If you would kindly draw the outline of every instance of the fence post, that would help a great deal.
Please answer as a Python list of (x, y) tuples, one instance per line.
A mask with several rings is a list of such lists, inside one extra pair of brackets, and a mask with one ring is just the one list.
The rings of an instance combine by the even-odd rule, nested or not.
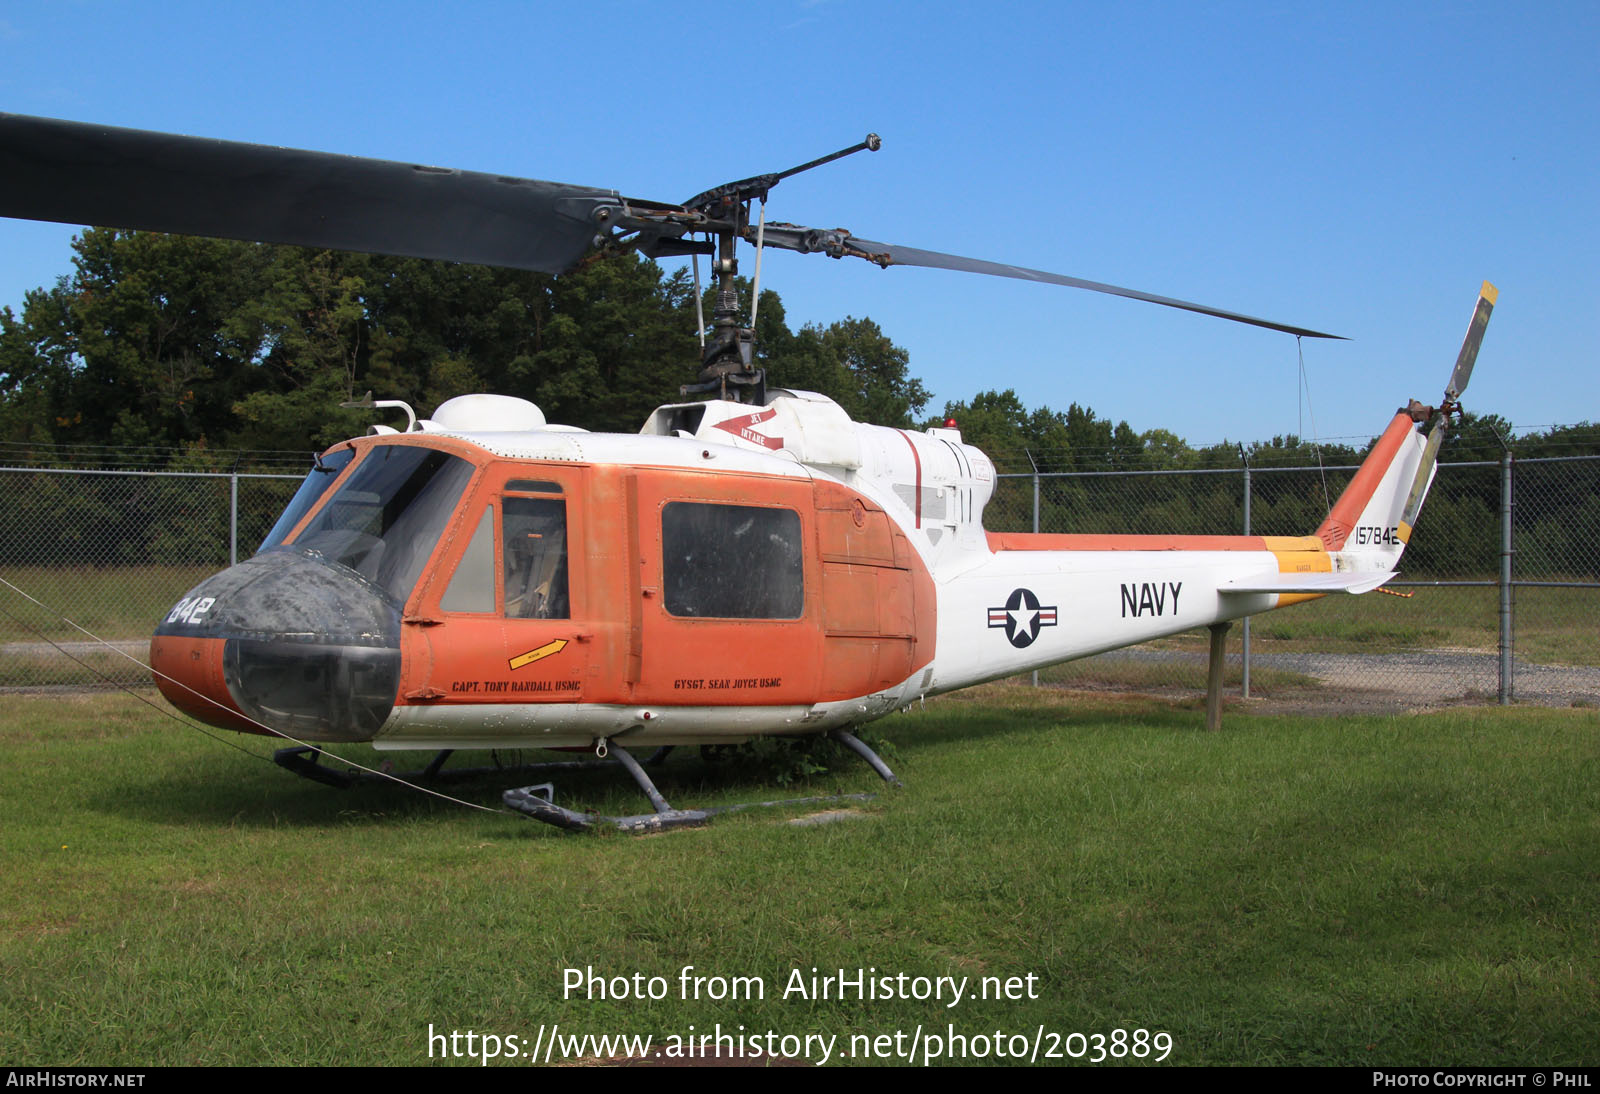
[[(1247, 614), (1242, 621), (1242, 677), (1241, 698), (1250, 699), (1251, 635), (1251, 618)], [(1251, 498), (1252, 488), (1250, 467), (1246, 459), (1243, 469), (1243, 534), (1248, 536), (1251, 531)], [(1241, 446), (1241, 457), (1243, 460), (1243, 451)]]
[(238, 476), (235, 463), (235, 469), (230, 472), (230, 566), (237, 564), (238, 528)]
[[(1033, 469), (1032, 480), (1033, 494), (1032, 529), (1034, 534), (1038, 534), (1040, 530), (1040, 477), (1036, 461), (1032, 458), (1031, 453), (1025, 449)], [(1033, 670), (1031, 678), (1032, 687), (1039, 686), (1039, 671)]]
[(1514, 697), (1514, 670), (1512, 658), (1514, 615), (1512, 592), (1513, 530), (1512, 524), (1513, 502), (1513, 456), (1508, 447), (1503, 453), (1501, 463), (1501, 533), (1502, 544), (1499, 583), (1499, 639), (1498, 700), (1501, 705), (1509, 705)]

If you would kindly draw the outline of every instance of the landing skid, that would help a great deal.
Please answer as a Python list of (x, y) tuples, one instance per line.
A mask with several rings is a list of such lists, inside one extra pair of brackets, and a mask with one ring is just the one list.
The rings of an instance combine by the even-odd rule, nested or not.
[[(634, 834), (705, 825), (716, 815), (756, 808), (874, 800), (875, 794), (856, 794), (800, 798), (744, 803), (698, 810), (675, 809), (667, 802), (640, 763), (624, 748), (612, 743), (609, 747), (610, 754), (626, 769), (649, 799), (655, 813), (618, 817), (575, 812), (553, 803), (553, 785), (548, 783), (505, 791), (502, 798), (507, 805), (533, 818), (566, 830), (585, 831), (606, 825)], [(902, 785), (879, 756), (856, 737), (845, 730), (836, 730), (830, 735), (866, 760), (885, 781), (896, 788)]]
[[(279, 749), (273, 753), (274, 762), (285, 769), (314, 781), (340, 789), (346, 789), (357, 784), (392, 781), (421, 782), (521, 773), (584, 770), (610, 767), (610, 762), (603, 760), (553, 761), (509, 766), (457, 768), (444, 773), (442, 769), (455, 750), (440, 750), (423, 770), (404, 773), (382, 774), (355, 769), (341, 770), (319, 763), (319, 756), (324, 755), (322, 750), (312, 745)], [(669, 746), (660, 748), (644, 761), (645, 766), (657, 765), (673, 750)]]

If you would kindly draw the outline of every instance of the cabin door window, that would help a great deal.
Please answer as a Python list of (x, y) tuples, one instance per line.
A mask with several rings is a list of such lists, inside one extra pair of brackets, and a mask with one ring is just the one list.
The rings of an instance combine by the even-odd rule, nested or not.
[(575, 469), (528, 478), (525, 467), (491, 467), (480, 488), (467, 502), (453, 534), (458, 547), (442, 557), (453, 564), (434, 612), (424, 610), (420, 629), (427, 633), (430, 690), (439, 701), (514, 703), (575, 702), (583, 700), (594, 644), (586, 610), (583, 552), (574, 550), (582, 508), (583, 471)]

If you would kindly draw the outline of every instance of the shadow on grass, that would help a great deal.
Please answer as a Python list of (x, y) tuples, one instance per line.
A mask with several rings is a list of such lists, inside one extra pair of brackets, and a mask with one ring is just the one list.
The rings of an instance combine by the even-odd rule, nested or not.
[(1167, 700), (1141, 696), (1116, 696), (1098, 692), (1082, 693), (1051, 686), (1033, 687), (1011, 684), (993, 684), (946, 696), (905, 722), (888, 722), (885, 731), (904, 726), (892, 735), (902, 750), (963, 740), (980, 740), (1016, 734), (1029, 735), (1066, 730), (1087, 730), (1135, 721), (1147, 728), (1177, 731), (1189, 730), (1204, 731), (1204, 695)]
[[(89, 808), (128, 819), (175, 825), (205, 824), (228, 827), (326, 829), (440, 822), (449, 824), (472, 813), (459, 802), (481, 806), (507, 822), (506, 839), (535, 833), (561, 837), (564, 833), (506, 808), (500, 798), (506, 789), (553, 781), (557, 802), (575, 810), (617, 816), (652, 812), (647, 798), (620, 764), (552, 772), (509, 767), (453, 776), (448, 768), (437, 778), (412, 786), (397, 782), (361, 782), (343, 789), (315, 783), (275, 766), (244, 764), (242, 757), (208, 770), (192, 763), (145, 780), (122, 781), (114, 791), (85, 803)], [(781, 769), (764, 762), (709, 763), (686, 747), (648, 771), (665, 798), (677, 808), (699, 808), (742, 802), (876, 792), (884, 785), (863, 762), (852, 756), (808, 777), (784, 779)], [(471, 753), (451, 758), (463, 768), (493, 766), (487, 754)], [(525, 762), (568, 761), (579, 757), (569, 753), (528, 752)], [(370, 767), (388, 757), (344, 749), (351, 759)], [(398, 764), (395, 771), (412, 771), (411, 765)]]
[[(179, 748), (146, 757), (86, 803), (89, 808), (132, 819), (179, 826), (197, 824), (251, 828), (377, 828), (398, 824), (456, 824), (455, 818), (472, 815), (462, 805), (399, 783), (361, 783), (343, 790), (308, 781), (271, 763), (264, 752), (253, 752), (260, 762), (200, 748)], [(975, 688), (866, 726), (863, 734), (913, 792), (920, 768), (938, 768), (940, 755), (1001, 740), (1023, 748), (1046, 744), (1057, 735), (1131, 723), (1162, 732), (1202, 731), (1203, 713), (1198, 703), (1181, 705), (1143, 698), (1118, 699), (1002, 684)], [(667, 800), (679, 808), (705, 808), (744, 802), (882, 792), (886, 787), (863, 761), (829, 741), (819, 757), (795, 756), (771, 739), (732, 762), (708, 763), (695, 748), (681, 748), (650, 774)], [(649, 802), (621, 766), (548, 772), (517, 770), (520, 763), (585, 759), (584, 753), (527, 750), (509, 753), (465, 752), (455, 755), (441, 777), (420, 786), (487, 809), (511, 824), (496, 827), (489, 835), (511, 838), (562, 833), (506, 809), (500, 800), (503, 790), (545, 782), (554, 782), (557, 801), (568, 808), (618, 817), (650, 812)], [(431, 753), (383, 753), (358, 745), (331, 747), (330, 753), (372, 767), (391, 760), (399, 772), (425, 768)], [(452, 776), (452, 769), (496, 766), (502, 769)]]

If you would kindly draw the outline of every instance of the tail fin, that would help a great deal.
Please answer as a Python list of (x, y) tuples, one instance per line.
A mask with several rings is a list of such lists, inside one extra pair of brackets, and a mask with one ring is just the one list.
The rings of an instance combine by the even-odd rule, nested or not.
[(1370, 557), (1372, 564), (1361, 568), (1393, 569), (1404, 549), (1409, 529), (1402, 532), (1401, 521), (1412, 486), (1422, 480), (1424, 495), (1434, 471), (1431, 461), (1424, 467), (1428, 446), (1419, 432), (1419, 424), (1427, 419), (1427, 409), (1413, 403), (1411, 407), (1399, 410), (1316, 533), (1328, 551), (1356, 552)]
[[(1413, 401), (1396, 415), (1316, 533), (1329, 551), (1344, 551), (1360, 569), (1394, 569), (1406, 545), (1436, 471), (1436, 458), (1453, 414), (1459, 413), (1458, 400), (1469, 380), (1497, 294), (1495, 287), (1485, 280), (1443, 401), (1436, 409)], [(1418, 430), (1427, 423), (1426, 441)]]

